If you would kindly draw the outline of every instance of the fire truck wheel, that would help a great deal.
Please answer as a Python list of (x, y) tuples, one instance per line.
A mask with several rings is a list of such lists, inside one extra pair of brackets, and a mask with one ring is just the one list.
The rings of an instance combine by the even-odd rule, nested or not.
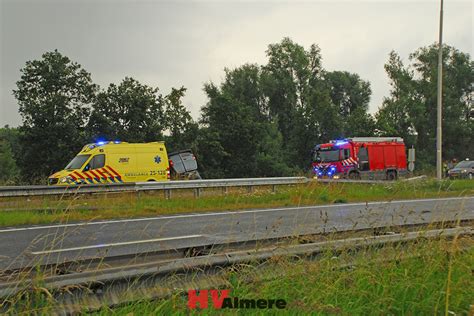
[(397, 176), (396, 172), (394, 171), (388, 171), (387, 174), (387, 180), (394, 181), (392, 180), (396, 180)]
[(349, 179), (355, 180), (359, 180), (360, 179), (360, 175), (355, 171), (353, 171), (349, 173)]

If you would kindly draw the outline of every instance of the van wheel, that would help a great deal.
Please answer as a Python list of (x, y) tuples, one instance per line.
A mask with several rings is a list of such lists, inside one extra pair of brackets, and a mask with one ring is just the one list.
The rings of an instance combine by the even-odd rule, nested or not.
[(387, 180), (392, 181), (396, 180), (397, 179), (397, 175), (395, 171), (388, 171), (387, 174)]

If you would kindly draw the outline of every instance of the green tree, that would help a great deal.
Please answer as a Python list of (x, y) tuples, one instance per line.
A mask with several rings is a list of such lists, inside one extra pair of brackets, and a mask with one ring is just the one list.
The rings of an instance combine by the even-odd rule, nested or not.
[(354, 137), (361, 136), (359, 137), (368, 136), (375, 136), (376, 128), (376, 122), (374, 116), (368, 113), (362, 108), (356, 108), (347, 118), (344, 125), (344, 137), (350, 137), (350, 136)]
[(347, 117), (357, 109), (360, 108), (367, 110), (369, 104), (371, 93), (370, 83), (361, 79), (358, 74), (351, 73), (344, 71), (335, 71), (331, 72), (327, 72), (324, 76), (330, 87), (330, 93), (333, 103), (338, 107), (340, 112), (343, 117)]
[[(235, 98), (228, 90), (231, 86), (231, 80), (232, 73), (227, 70), (226, 82), (222, 84), (221, 89), (215, 86), (211, 83), (205, 86), (205, 91), (208, 96), (209, 100), (208, 104), (202, 109), (202, 117), (201, 122), (207, 125), (209, 129), (209, 135), (217, 136), (217, 140), (224, 150), (225, 154), (228, 158), (219, 166), (213, 166), (212, 170), (222, 170), (226, 177), (242, 177), (251, 176), (256, 170), (256, 150), (258, 142), (258, 124), (256, 124), (254, 114), (250, 105)], [(199, 160), (207, 160), (206, 155)], [(215, 154), (213, 153), (207, 153), (207, 156)], [(206, 170), (208, 173), (214, 171)]]
[[(438, 51), (437, 44), (426, 47), (422, 47), (409, 56), (409, 66), (404, 66), (399, 56), (393, 51), (390, 55), (389, 60), (385, 66), (386, 71), (391, 81), (392, 88), (390, 97), (386, 98), (382, 106), (376, 115), (378, 128), (381, 134), (387, 134), (392, 133), (397, 136), (402, 136), (408, 139), (408, 145), (414, 144), (418, 151), (417, 157), (422, 166), (434, 165), (435, 161), (437, 102), (437, 65)], [(443, 159), (472, 157), (473, 153), (472, 146), (474, 139), (474, 122), (470, 114), (472, 107), (470, 100), (474, 83), (474, 64), (469, 55), (445, 44), (443, 50)]]
[(193, 121), (190, 113), (182, 103), (182, 99), (185, 94), (186, 88), (182, 87), (179, 89), (172, 88), (172, 92), (165, 97), (165, 128), (169, 131), (169, 136), (165, 137), (167, 147), (168, 151), (172, 151), (196, 147), (196, 140), (199, 128), (197, 123)]
[(322, 59), (319, 47), (313, 43), (308, 50), (292, 41), (288, 38), (284, 38), (280, 43), (269, 45), (267, 53), (269, 60), (263, 68), (263, 82), (264, 92), (267, 98), (270, 117), (278, 122), (280, 132), (282, 133), (284, 150), (287, 154), (286, 164), (300, 168), (309, 166), (311, 151), (315, 144), (328, 141), (331, 139), (358, 134), (369, 135), (373, 134), (375, 124), (371, 115), (367, 114), (367, 110), (371, 92), (369, 83), (361, 79), (358, 75), (345, 72), (326, 72), (322, 66)]
[(313, 44), (308, 52), (304, 48), (288, 38), (284, 38), (280, 43), (270, 44), (266, 53), (269, 59), (267, 64), (263, 68), (263, 77), (262, 83), (264, 92), (268, 99), (268, 107), (270, 115), (278, 121), (279, 129), (283, 136), (283, 141), (287, 144), (290, 139), (294, 136), (294, 125), (296, 117), (301, 114), (307, 106), (308, 89), (314, 82), (318, 80), (322, 70), (321, 63), (320, 48)]
[(19, 176), (19, 170), (13, 155), (15, 149), (18, 153), (18, 140), (19, 134), (17, 128), (10, 128), (7, 124), (4, 128), (0, 128), (0, 183), (10, 184), (14, 184), (18, 181), (17, 177)]
[(331, 98), (331, 83), (326, 78), (326, 73), (321, 64), (321, 55), (319, 47), (313, 43), (308, 50), (292, 41), (288, 38), (284, 38), (280, 43), (269, 45), (267, 52), (269, 60), (263, 68), (263, 88), (268, 101), (269, 114), (272, 119), (278, 122), (280, 131), (283, 137), (283, 146), (287, 165), (299, 168), (305, 167), (309, 165), (311, 151), (316, 143), (326, 142), (330, 139), (343, 135), (343, 119), (340, 114), (341, 110), (334, 103)]
[(226, 169), (224, 168), (225, 164), (229, 162), (230, 155), (225, 150), (221, 142), (221, 135), (214, 127), (204, 126), (199, 129), (196, 141), (198, 145), (197, 149), (194, 153), (196, 154), (200, 173), (203, 178), (227, 178)]
[(164, 114), (164, 107), (165, 101), (161, 94), (158, 93), (158, 88), (153, 88), (142, 84), (132, 78), (126, 77), (118, 86), (114, 84), (110, 84), (107, 90), (99, 92), (96, 101), (93, 105), (93, 109), (89, 123), (90, 140), (102, 139), (111, 140), (116, 139), (129, 142), (142, 142), (157, 141), (162, 139), (162, 133), (165, 127)]
[(375, 129), (375, 123), (373, 117), (367, 113), (371, 94), (370, 82), (361, 79), (357, 74), (351, 73), (344, 71), (334, 71), (325, 73), (324, 78), (327, 83), (332, 102), (338, 110), (342, 124), (341, 129), (341, 136), (347, 137), (354, 136), (373, 136)]
[(389, 59), (384, 68), (390, 80), (391, 87), (390, 96), (384, 99), (382, 106), (375, 115), (379, 136), (398, 136), (403, 137), (408, 145), (413, 145), (417, 142), (414, 133), (414, 126), (410, 111), (410, 106), (415, 98), (413, 83), (413, 72), (408, 69), (404, 66), (400, 56), (393, 51), (389, 54)]
[(268, 117), (266, 102), (261, 86), (261, 69), (256, 65), (245, 65), (232, 70), (226, 69), (226, 75), (223, 83), (218, 87), (211, 83), (205, 85), (205, 91), (210, 101), (202, 110), (201, 124), (203, 125), (202, 133), (199, 143), (199, 157), (206, 177), (214, 177), (218, 175), (228, 177), (247, 177), (265, 175), (280, 175), (288, 170), (282, 162), (281, 136), (275, 125)]
[[(219, 153), (212, 156), (233, 161), (234, 157), (241, 157), (230, 165), (237, 170), (221, 169), (219, 174), (238, 175), (237, 169), (246, 164), (246, 171), (249, 175), (270, 174), (287, 174), (291, 170), (306, 168), (310, 165), (311, 152), (315, 144), (344, 136), (369, 136), (374, 133), (375, 125), (374, 119), (367, 111), (371, 93), (370, 84), (357, 75), (346, 72), (327, 72), (322, 68), (320, 48), (313, 43), (308, 50), (286, 37), (281, 42), (269, 45), (267, 50), (268, 62), (262, 67), (255, 65), (245, 65), (231, 71), (227, 70), (225, 79), (221, 86), (217, 87), (213, 84), (206, 85), (205, 89), (210, 101), (203, 109), (202, 122), (205, 128), (205, 135), (221, 145), (212, 147)], [(234, 144), (239, 138), (240, 147)]]
[(262, 125), (261, 138), (257, 147), (256, 160), (256, 172), (255, 176), (271, 177), (276, 176), (285, 176), (290, 175), (294, 172), (285, 162), (285, 155), (282, 146), (283, 142), (283, 138), (278, 129), (278, 124), (275, 122), (267, 122)]
[(92, 81), (89, 73), (80, 66), (56, 50), (42, 55), (42, 59), (38, 60), (28, 61), (23, 69), (21, 78), (17, 83), (17, 88), (13, 92), (19, 104), (19, 109), (23, 122), (20, 128), (19, 146), (21, 147), (20, 153), (16, 158), (22, 174), (26, 179), (38, 179), (43, 178), (55, 170), (62, 168), (73, 155), (84, 145), (85, 137), (85, 127), (89, 117), (89, 109), (95, 98), (97, 87)]

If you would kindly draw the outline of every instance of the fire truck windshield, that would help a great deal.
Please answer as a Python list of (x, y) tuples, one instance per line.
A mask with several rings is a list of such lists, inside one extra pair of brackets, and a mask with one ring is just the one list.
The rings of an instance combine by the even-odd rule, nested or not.
[(319, 162), (331, 162), (338, 161), (340, 160), (339, 155), (340, 150), (338, 149), (332, 150), (334, 149), (331, 149), (327, 150), (320, 150), (316, 151), (314, 157), (314, 161)]

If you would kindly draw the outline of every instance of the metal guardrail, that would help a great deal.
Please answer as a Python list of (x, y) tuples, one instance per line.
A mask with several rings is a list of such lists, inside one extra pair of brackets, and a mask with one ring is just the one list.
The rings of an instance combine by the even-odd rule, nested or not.
[(39, 195), (63, 195), (76, 194), (99, 193), (132, 192), (136, 192), (156, 190), (164, 190), (169, 198), (171, 190), (182, 189), (196, 189), (195, 193), (198, 197), (201, 191), (198, 189), (207, 188), (246, 187), (250, 190), (255, 186), (265, 186), (288, 185), (294, 184), (307, 183), (309, 179), (302, 177), (273, 177), (271, 178), (251, 178), (229, 179), (190, 180), (171, 181), (161, 182), (142, 182), (118, 184), (104, 184), (72, 186), (6, 186), (0, 187), (0, 197), (38, 196)]
[(358, 183), (373, 184), (388, 183), (388, 181), (380, 180), (360, 180), (340, 179), (336, 180), (330, 179), (312, 179), (304, 177), (273, 177), (269, 178), (245, 178), (223, 179), (189, 180), (168, 181), (160, 182), (144, 182), (108, 184), (94, 184), (63, 186), (43, 186), (39, 185), (23, 186), (0, 186), (0, 197), (13, 197), (30, 196), (53, 195), (65, 195), (78, 194), (101, 193), (138, 192), (156, 190), (163, 190), (168, 198), (171, 196), (171, 191), (179, 189), (194, 189), (196, 197), (200, 195), (200, 189), (211, 188), (223, 188), (225, 192), (229, 187), (247, 187), (250, 192), (254, 186), (273, 186), (274, 190), (276, 185), (287, 185), (307, 183), (311, 181), (323, 183)]
[(128, 183), (124, 184), (112, 184), (94, 185), (72, 186), (42, 186), (38, 185), (28, 186), (8, 186), (0, 187), (0, 197), (11, 197), (28, 196), (51, 195), (62, 195), (90, 193), (98, 193), (119, 192), (134, 191), (135, 185), (134, 183)]
[[(239, 250), (202, 256), (137, 264), (129, 264), (122, 266), (47, 277), (42, 280), (43, 287), (49, 290), (53, 290), (68, 287), (87, 286), (93, 284), (104, 284), (123, 281), (130, 282), (136, 278), (150, 278), (157, 275), (168, 275), (181, 271), (187, 272), (208, 269), (214, 267), (222, 267), (234, 264), (262, 261), (278, 256), (303, 256), (320, 252), (329, 249), (338, 250), (351, 248), (377, 246), (392, 243), (412, 241), (421, 238), (432, 238), (449, 237), (473, 234), (473, 229), (469, 227), (458, 227), (454, 228), (440, 229), (366, 237), (361, 237), (324, 241), (295, 245), (278, 246), (258, 249)], [(34, 287), (32, 280), (23, 280), (0, 283), (0, 297), (5, 298)]]

